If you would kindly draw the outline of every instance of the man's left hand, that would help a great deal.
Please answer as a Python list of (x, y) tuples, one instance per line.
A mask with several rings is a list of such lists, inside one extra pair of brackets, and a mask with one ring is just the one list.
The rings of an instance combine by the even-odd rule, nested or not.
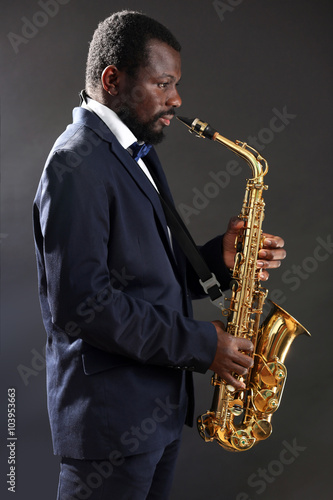
[[(259, 252), (258, 257), (257, 266), (261, 269), (259, 277), (264, 281), (269, 278), (269, 273), (267, 269), (277, 268), (281, 265), (281, 261), (286, 257), (286, 252), (284, 249), (284, 241), (281, 237), (272, 235), (267, 233), (262, 233), (263, 245)], [(229, 267), (233, 269), (236, 250), (235, 249), (235, 239), (244, 226), (244, 222), (237, 217), (234, 217), (230, 219), (227, 230), (224, 236), (223, 243), (223, 256), (225, 264)]]

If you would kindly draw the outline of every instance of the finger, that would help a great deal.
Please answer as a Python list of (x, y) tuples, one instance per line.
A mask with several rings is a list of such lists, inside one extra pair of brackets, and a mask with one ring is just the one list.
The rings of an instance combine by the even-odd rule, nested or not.
[(232, 376), (236, 374), (237, 375), (245, 377), (247, 374), (250, 367), (248, 368), (235, 364), (234, 364), (231, 371)]
[(212, 321), (212, 322), (215, 327), (216, 328), (220, 330), (225, 331), (225, 327), (224, 323), (220, 320), (216, 320)]
[(223, 378), (229, 382), (233, 385), (234, 381), (241, 384), (243, 383), (238, 380), (237, 375), (240, 377), (246, 377), (250, 368), (252, 368), (253, 364), (253, 360), (247, 356), (246, 356), (250, 362), (248, 367), (246, 367), (241, 364), (239, 364), (236, 362), (232, 362), (228, 371), (224, 371), (225, 375)]
[(266, 233), (263, 233), (263, 247), (266, 248), (283, 248), (285, 243), (283, 239), (283, 238)]
[(259, 280), (263, 281), (267, 281), (269, 278), (269, 273), (265, 270), (261, 270), (259, 274)]
[(277, 268), (281, 266), (281, 261), (279, 260), (266, 260), (260, 261), (262, 260), (258, 261), (257, 262), (257, 267), (261, 269), (266, 269), (271, 268), (269, 269)]
[(237, 337), (234, 337), (234, 341), (236, 344), (238, 350), (240, 351), (253, 352), (254, 347), (252, 342), (249, 339)]
[(283, 260), (286, 256), (286, 251), (282, 248), (276, 248), (278, 249), (271, 250), (267, 249), (263, 249), (259, 250), (258, 255), (259, 259), (263, 259), (266, 261)]
[(230, 373), (226, 372), (224, 375), (220, 375), (223, 380), (228, 384), (229, 384), (235, 388), (237, 390), (241, 390), (246, 388), (246, 387), (245, 383), (237, 379)]
[(238, 374), (242, 375), (245, 373), (247, 373), (248, 369), (252, 367), (254, 363), (253, 358), (247, 355), (240, 353), (239, 354), (239, 355), (234, 357), (232, 361), (233, 367), (232, 366), (232, 371), (236, 371)]
[(237, 216), (233, 216), (229, 221), (227, 231), (229, 233), (238, 234), (239, 230), (244, 227), (244, 221), (238, 217)]
[(233, 227), (235, 226), (239, 227), (240, 226), (242, 227), (244, 225), (244, 221), (237, 216), (232, 216), (229, 221), (229, 227)]

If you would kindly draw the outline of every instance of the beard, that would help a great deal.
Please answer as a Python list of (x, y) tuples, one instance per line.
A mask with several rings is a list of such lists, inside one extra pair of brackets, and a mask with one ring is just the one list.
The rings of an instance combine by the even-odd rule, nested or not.
[(155, 115), (152, 119), (144, 123), (139, 119), (135, 110), (129, 106), (124, 103), (117, 111), (118, 116), (133, 133), (139, 141), (143, 141), (150, 144), (155, 145), (161, 143), (165, 136), (163, 129), (159, 131), (154, 130), (154, 126), (155, 126), (158, 119), (165, 115), (175, 115), (175, 112), (173, 108), (165, 112), (160, 113)]

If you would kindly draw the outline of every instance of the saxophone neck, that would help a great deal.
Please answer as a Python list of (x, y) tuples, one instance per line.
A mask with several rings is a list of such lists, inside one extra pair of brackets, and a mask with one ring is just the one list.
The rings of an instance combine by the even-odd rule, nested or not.
[(187, 126), (190, 132), (201, 138), (206, 138), (218, 142), (246, 161), (252, 170), (253, 180), (260, 183), (263, 183), (263, 177), (268, 173), (268, 163), (256, 150), (244, 142), (239, 141), (237, 140), (234, 142), (224, 137), (207, 123), (197, 118), (193, 119), (184, 117), (177, 116), (177, 119)]

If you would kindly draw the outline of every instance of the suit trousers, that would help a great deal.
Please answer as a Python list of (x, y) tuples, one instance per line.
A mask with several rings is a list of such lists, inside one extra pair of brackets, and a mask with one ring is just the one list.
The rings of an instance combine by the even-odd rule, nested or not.
[(112, 464), (106, 460), (81, 460), (66, 458), (62, 458), (59, 480), (57, 500), (167, 500), (170, 494), (176, 461), (178, 454), (181, 440), (177, 439), (164, 448), (151, 452), (119, 458)]

